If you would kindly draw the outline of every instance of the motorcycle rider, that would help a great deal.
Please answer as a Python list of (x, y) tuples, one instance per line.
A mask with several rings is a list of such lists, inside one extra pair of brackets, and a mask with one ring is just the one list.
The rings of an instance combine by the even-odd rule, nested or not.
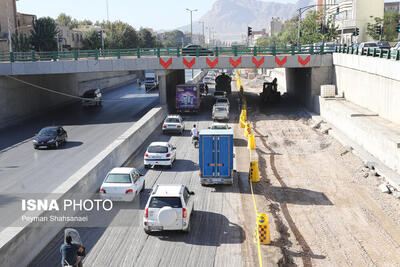
[(195, 124), (194, 124), (192, 129), (191, 130), (192, 139), (192, 143), (196, 140), (198, 140), (199, 136), (199, 130), (197, 129)]
[(65, 243), (61, 245), (60, 251), (62, 256), (62, 260), (61, 262), (62, 266), (82, 267), (82, 257), (78, 256), (78, 252), (83, 248), (77, 244), (73, 244), (72, 242), (72, 238), (69, 234), (65, 239)]

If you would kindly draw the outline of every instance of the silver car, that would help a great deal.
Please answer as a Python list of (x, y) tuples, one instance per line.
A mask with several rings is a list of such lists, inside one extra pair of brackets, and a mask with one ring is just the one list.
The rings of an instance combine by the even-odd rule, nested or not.
[(174, 132), (179, 132), (177, 133), (183, 134), (184, 133), (185, 127), (182, 117), (179, 115), (168, 115), (164, 122), (162, 126), (162, 130), (165, 135), (165, 133)]
[(214, 105), (213, 108), (212, 114), (212, 118), (214, 121), (217, 120), (229, 120), (229, 106), (225, 105)]

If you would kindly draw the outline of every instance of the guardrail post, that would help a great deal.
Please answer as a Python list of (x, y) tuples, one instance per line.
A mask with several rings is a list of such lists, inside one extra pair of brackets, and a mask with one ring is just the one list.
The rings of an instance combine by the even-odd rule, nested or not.
[(10, 62), (14, 62), (15, 61), (13, 52), (10, 52), (9, 56), (10, 54)]
[(160, 55), (160, 48), (157, 48), (157, 56), (159, 59)]
[(257, 48), (258, 47), (254, 46), (253, 51), (253, 55), (256, 56), (257, 56)]
[(378, 49), (374, 48), (373, 53), (373, 57), (376, 57), (377, 55), (377, 50)]
[(218, 57), (219, 53), (219, 49), (216, 45), (215, 50), (215, 56)]
[(310, 54), (313, 55), (314, 53), (314, 46), (312, 43), (310, 46)]
[(199, 57), (199, 47), (196, 47), (196, 57)]
[(320, 54), (323, 55), (324, 53), (324, 44), (321, 44), (320, 50)]
[(400, 60), (400, 50), (397, 50), (396, 54), (396, 58), (394, 59), (399, 60)]
[(74, 50), (74, 60), (78, 60), (78, 50)]
[(234, 46), (233, 49), (234, 56), (237, 56), (237, 46)]
[(276, 46), (273, 46), (272, 48), (272, 52), (273, 56), (276, 56)]
[(57, 61), (57, 57), (58, 51), (53, 51), (53, 61)]
[(170, 50), (168, 46), (167, 48), (167, 54), (169, 57), (170, 54)]
[(381, 58), (383, 58), (383, 49), (378, 50), (380, 51), (379, 56)]
[(121, 54), (120, 49), (118, 49), (117, 54), (117, 59), (120, 59), (121, 58)]
[(141, 57), (140, 48), (137, 48), (137, 58), (140, 58)]
[(295, 47), (293, 44), (291, 47), (291, 55), (295, 55)]
[(389, 49), (386, 57), (387, 59), (391, 59), (391, 50)]
[(176, 52), (177, 50), (176, 56), (179, 57), (180, 57), (180, 48), (179, 47), (175, 48), (177, 49)]
[(368, 46), (367, 51), (366, 57), (367, 56), (369, 56), (370, 52), (370, 48)]
[(98, 49), (96, 49), (94, 50), (95, 54), (94, 52), (95, 56), (95, 60), (98, 60), (99, 58), (99, 53)]
[(37, 61), (35, 59), (35, 54), (33, 50), (31, 53), (31, 61), (33, 62)]

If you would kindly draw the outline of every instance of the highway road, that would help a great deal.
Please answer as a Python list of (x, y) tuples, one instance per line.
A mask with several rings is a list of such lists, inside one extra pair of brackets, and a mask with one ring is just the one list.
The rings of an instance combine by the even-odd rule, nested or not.
[[(49, 193), (78, 170), (137, 121), (152, 107), (158, 103), (158, 91), (146, 93), (144, 88), (138, 89), (136, 84), (131, 84), (103, 94), (103, 99), (118, 99), (122, 101), (104, 102), (102, 107), (82, 107), (80, 103), (76, 103), (59, 108), (30, 120), (26, 123), (0, 131), (0, 208), (4, 209), (11, 205), (16, 205), (16, 200), (12, 194), (31, 193)], [(32, 144), (33, 135), (43, 127), (51, 125), (62, 125), (68, 133), (68, 143), (57, 150), (53, 149), (45, 150), (34, 150)], [(10, 221), (15, 217), (6, 216), (2, 213), (1, 223), (0, 227), (8, 226), (6, 221)], [(13, 214), (16, 218), (21, 215), (14, 210)]]
[[(77, 228), (80, 233), (88, 253), (84, 262), (84, 266), (242, 266), (244, 261), (254, 267), (255, 261), (244, 260), (249, 255), (243, 255), (243, 244), (246, 239), (253, 239), (241, 228), (244, 222), (239, 183), (237, 177), (233, 186), (229, 185), (202, 187), (199, 182), (198, 163), (198, 150), (193, 147), (189, 131), (194, 123), (198, 124), (200, 130), (208, 127), (211, 123), (211, 114), (212, 98), (208, 97), (206, 101), (202, 101), (202, 112), (197, 115), (184, 116), (186, 132), (184, 136), (176, 135), (162, 135), (161, 129), (153, 133), (140, 150), (131, 156), (125, 165), (143, 169), (143, 154), (148, 144), (153, 141), (168, 141), (177, 147), (177, 160), (172, 170), (160, 168), (147, 170), (145, 177), (146, 189), (141, 194), (140, 199), (133, 203), (120, 203), (115, 206), (116, 212), (109, 216), (107, 224), (101, 227), (87, 227), (88, 223), (83, 224)], [(174, 232), (162, 232), (149, 235), (144, 233), (142, 225), (143, 210), (152, 187), (157, 183), (162, 184), (182, 183), (195, 192), (195, 210), (190, 233)], [(60, 258), (59, 248), (63, 241), (63, 233), (60, 232), (47, 247), (31, 264), (31, 266), (56, 266), (60, 264)], [(237, 107), (236, 101), (231, 98), (231, 111)], [(238, 115), (236, 111), (234, 116), (231, 112), (231, 120)]]

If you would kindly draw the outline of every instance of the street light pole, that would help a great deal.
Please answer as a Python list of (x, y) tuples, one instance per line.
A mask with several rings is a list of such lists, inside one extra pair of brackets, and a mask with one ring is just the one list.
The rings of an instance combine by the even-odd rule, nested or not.
[(198, 10), (196, 9), (192, 10), (187, 8), (185, 9), (190, 12), (191, 29), (191, 43), (193, 43), (193, 28), (192, 17), (192, 13)]
[(12, 28), (10, 20), (10, 12), (8, 3), (7, 1), (7, 5), (8, 19), (7, 17), (8, 21), (8, 30), (9, 46), (9, 51), (10, 53), (13, 52), (12, 45), (12, 38), (11, 34), (12, 32)]

